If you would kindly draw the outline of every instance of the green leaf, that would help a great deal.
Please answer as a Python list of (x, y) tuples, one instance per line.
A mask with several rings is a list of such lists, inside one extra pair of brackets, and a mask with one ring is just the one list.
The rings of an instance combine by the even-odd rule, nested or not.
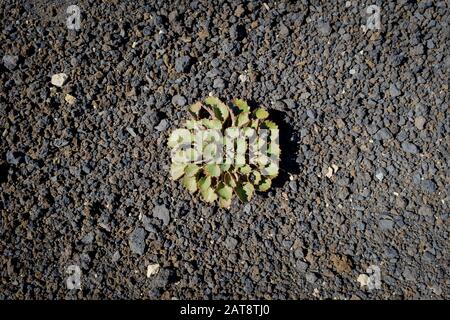
[(210, 187), (209, 187), (202, 191), (201, 192), (202, 196), (205, 201), (210, 203), (216, 201), (218, 197), (214, 190)]
[(185, 169), (185, 172), (186, 176), (191, 177), (195, 175), (200, 169), (200, 167), (198, 165), (194, 164), (188, 164)]
[(236, 194), (237, 194), (241, 201), (246, 202), (250, 200), (252, 198), (254, 190), (254, 186), (251, 183), (247, 182), (245, 183), (237, 186), (236, 190)]
[(198, 182), (199, 189), (203, 192), (205, 190), (210, 187), (211, 183), (211, 177), (209, 176), (205, 176), (207, 177), (202, 177)]
[(245, 190), (247, 195), (248, 201), (250, 201), (253, 196), (254, 191), (254, 187), (253, 184), (249, 183), (245, 183), (243, 186), (244, 192)]
[(239, 169), (241, 173), (246, 175), (250, 173), (251, 171), (251, 167), (247, 164), (243, 166)]
[(219, 120), (223, 122), (228, 118), (229, 114), (227, 106), (219, 99), (216, 97), (209, 96), (211, 97), (208, 97), (204, 100), (205, 104), (212, 106), (215, 115)]
[(268, 164), (270, 160), (267, 156), (260, 154), (257, 159), (257, 162), (260, 167), (263, 168)]
[(226, 200), (230, 200), (232, 196), (232, 193), (233, 189), (222, 182), (221, 182), (217, 188), (217, 190), (216, 191), (219, 196), (220, 197)]
[(180, 156), (185, 160), (179, 162), (189, 163), (191, 162), (195, 162), (200, 159), (200, 154), (198, 150), (194, 148), (187, 148), (186, 150), (180, 151), (182, 153), (178, 156)]
[(203, 138), (201, 142), (203, 143), (208, 142), (218, 142), (222, 143), (222, 135), (220, 129), (208, 129), (202, 131), (202, 138)]
[(233, 188), (235, 188), (237, 184), (236, 183), (231, 173), (227, 172), (224, 177), (224, 180), (226, 184)]
[(279, 145), (277, 143), (272, 142), (269, 146), (267, 151), (271, 154), (276, 156), (280, 156), (281, 151)]
[(270, 163), (269, 165), (262, 170), (263, 175), (270, 176), (274, 176), (278, 175), (278, 169), (279, 171), (278, 165), (274, 163)]
[(215, 129), (219, 130), (222, 129), (222, 123), (220, 120), (216, 119), (202, 119), (202, 123), (206, 128), (211, 129)]
[(169, 148), (172, 148), (178, 145), (182, 140), (182, 138), (178, 136), (175, 132), (172, 132), (168, 139), (168, 144)]
[(170, 172), (171, 178), (172, 180), (176, 180), (180, 178), (180, 177), (184, 175), (184, 171), (186, 164), (178, 163), (172, 163), (171, 165)]
[(201, 121), (196, 121), (191, 119), (186, 121), (185, 126), (186, 128), (191, 130), (194, 129), (202, 129), (204, 128)]
[(261, 180), (261, 176), (260, 172), (259, 172), (255, 170), (254, 169), (251, 173), (251, 176), (253, 180), (252, 182), (254, 185), (258, 185), (259, 184)]
[(236, 167), (240, 167), (246, 164), (246, 161), (245, 154), (236, 154), (235, 157), (235, 165)]
[(188, 162), (186, 158), (186, 152), (183, 150), (179, 150), (177, 151), (172, 153), (172, 162), (174, 163), (181, 164), (185, 164)]
[(201, 102), (197, 102), (195, 103), (189, 107), (189, 111), (190, 111), (195, 114), (197, 115), (201, 109), (202, 107), (202, 106)]
[(182, 180), (182, 183), (185, 187), (190, 193), (195, 193), (193, 192), (197, 191), (197, 180), (195, 176), (189, 176), (185, 175)]
[(248, 112), (250, 111), (250, 107), (248, 106), (247, 102), (241, 99), (234, 99), (233, 102), (242, 112)]
[(222, 208), (228, 208), (226, 209), (230, 208), (232, 200), (230, 199), (227, 200), (219, 197), (219, 203)]
[(269, 120), (265, 120), (262, 124), (262, 127), (269, 129), (278, 129), (278, 127), (274, 122)]
[(189, 106), (189, 113), (192, 115), (196, 118), (198, 118), (200, 111), (202, 107), (202, 103), (199, 101), (193, 104), (194, 105)]
[(250, 121), (249, 118), (249, 113), (247, 112), (241, 112), (237, 118), (237, 123), (236, 123), (238, 127), (241, 127), (245, 125)]
[(258, 186), (258, 190), (262, 192), (264, 192), (268, 190), (271, 186), (271, 179), (267, 178), (265, 178), (262, 183)]
[(236, 153), (239, 154), (245, 154), (247, 149), (247, 145), (246, 140), (245, 138), (239, 138), (237, 139), (236, 140)]
[(214, 160), (216, 155), (218, 151), (217, 145), (215, 143), (211, 143), (206, 145), (203, 151), (203, 159), (208, 163)]
[(269, 114), (265, 109), (259, 108), (255, 111), (255, 116), (259, 119), (266, 119), (269, 115)]
[(240, 129), (235, 127), (230, 127), (225, 129), (225, 136), (231, 138), (231, 139), (236, 138), (240, 136)]
[(231, 164), (228, 164), (224, 163), (226, 164), (221, 164), (220, 167), (221, 171), (224, 172), (229, 170), (231, 166)]
[(181, 128), (174, 130), (170, 135), (168, 141), (168, 145), (171, 149), (177, 146), (182, 144), (189, 143), (192, 141), (192, 137), (191, 133), (188, 129), (182, 128)]
[(219, 165), (215, 164), (209, 164), (204, 167), (204, 169), (205, 173), (209, 176), (214, 177), (219, 177), (221, 172), (220, 169)]

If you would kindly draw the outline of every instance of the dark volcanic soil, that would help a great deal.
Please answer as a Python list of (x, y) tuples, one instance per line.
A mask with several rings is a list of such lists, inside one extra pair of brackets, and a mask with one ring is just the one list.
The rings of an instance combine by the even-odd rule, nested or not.
[[(256, 298), (279, 299), (315, 298), (360, 299), (449, 298), (449, 90), (449, 3), (445, 1), (293, 1), (261, 2), (155, 1), (26, 1), (1, 0), (0, 176), (0, 299), (37, 298), (179, 298)], [(235, 201), (229, 211), (205, 204), (168, 178), (170, 159), (166, 142), (169, 132), (188, 116), (185, 107), (211, 93), (228, 102), (236, 96), (272, 110), (283, 131), (283, 173), (269, 193), (257, 195), (247, 206)], [(364, 31), (366, 6), (376, 3), (381, 7), (381, 29)], [(75, 3), (81, 10), (81, 30), (68, 30), (66, 8)], [(81, 290), (68, 290), (66, 283), (71, 264), (81, 268)], [(380, 271), (381, 285), (371, 289), (364, 283), (375, 278), (369, 267)], [(67, 81), (60, 87), (51, 84), (53, 74), (66, 73)], [(146, 275), (149, 264), (156, 274)]]

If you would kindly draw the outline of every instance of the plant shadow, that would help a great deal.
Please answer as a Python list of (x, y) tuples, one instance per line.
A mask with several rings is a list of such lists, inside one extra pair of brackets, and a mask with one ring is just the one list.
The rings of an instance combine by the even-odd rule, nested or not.
[(281, 151), (279, 169), (280, 167), (279, 174), (272, 182), (272, 187), (277, 188), (283, 187), (286, 182), (290, 180), (290, 175), (295, 175), (300, 173), (300, 168), (297, 159), (299, 148), (299, 141), (300, 141), (298, 133), (294, 130), (291, 124), (291, 118), (282, 111), (272, 109), (270, 111), (270, 119), (274, 121), (279, 127), (279, 143)]

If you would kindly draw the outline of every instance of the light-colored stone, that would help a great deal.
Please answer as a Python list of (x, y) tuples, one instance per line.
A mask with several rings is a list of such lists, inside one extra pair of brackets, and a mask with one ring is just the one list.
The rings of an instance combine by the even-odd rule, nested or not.
[(416, 128), (420, 130), (423, 130), (426, 122), (426, 119), (422, 116), (419, 116), (415, 117), (415, 122), (414, 120)]
[(333, 174), (333, 169), (330, 167), (329, 166), (325, 175), (327, 178), (331, 178)]
[(249, 79), (249, 78), (246, 74), (242, 74), (238, 77), (242, 84), (243, 83), (244, 83), (248, 81)]
[(72, 105), (76, 102), (76, 98), (73, 96), (69, 94), (66, 94), (65, 96), (65, 100), (68, 104)]
[(333, 173), (336, 173), (338, 171), (339, 167), (337, 165), (333, 164), (331, 166), (333, 170)]
[(383, 172), (380, 171), (376, 173), (375, 176), (379, 181), (382, 181), (383, 180), (384, 176)]
[(60, 73), (52, 75), (51, 80), (52, 85), (59, 87), (62, 87), (66, 81), (68, 77), (65, 73)]
[(369, 280), (369, 276), (365, 274), (360, 274), (357, 279), (357, 280), (360, 284), (361, 287), (368, 286)]
[(149, 278), (154, 275), (156, 275), (159, 271), (160, 267), (159, 264), (150, 264), (149, 266), (148, 264), (147, 271), (147, 277)]

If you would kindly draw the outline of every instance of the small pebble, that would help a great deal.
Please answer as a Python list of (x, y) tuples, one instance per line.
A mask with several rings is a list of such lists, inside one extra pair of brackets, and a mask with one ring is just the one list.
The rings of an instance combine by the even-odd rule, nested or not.
[(66, 81), (68, 77), (65, 73), (60, 73), (52, 75), (51, 79), (51, 83), (55, 86), (60, 87), (62, 87)]
[(177, 95), (173, 96), (171, 101), (174, 106), (182, 107), (186, 105), (186, 101), (187, 102), (185, 97), (180, 95)]
[(18, 61), (19, 57), (14, 55), (4, 55), (2, 61), (3, 59), (3, 63), (6, 68), (12, 71), (13, 70), (16, 68)]
[(406, 141), (404, 141), (401, 145), (402, 148), (405, 152), (413, 154), (417, 154), (419, 151), (418, 147), (414, 144)]
[(153, 277), (152, 276), (157, 274), (159, 272), (160, 268), (159, 264), (155, 263), (157, 264), (152, 264), (148, 265), (147, 270), (147, 274), (146, 272), (147, 278)]

